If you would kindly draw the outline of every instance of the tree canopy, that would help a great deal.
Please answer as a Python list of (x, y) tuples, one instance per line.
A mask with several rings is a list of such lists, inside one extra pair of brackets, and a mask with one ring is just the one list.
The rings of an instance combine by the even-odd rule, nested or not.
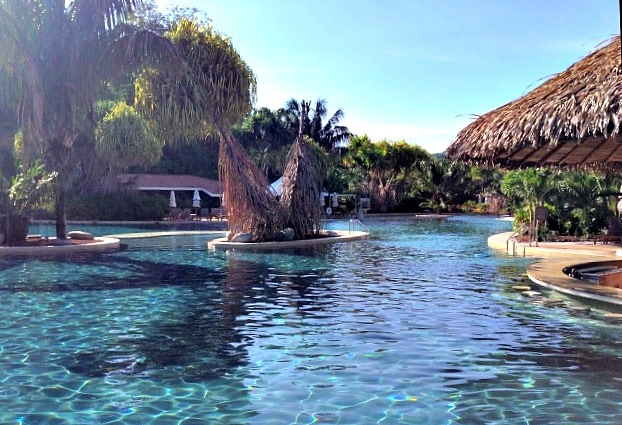
[(1, 0), (0, 5), (0, 42), (4, 50), (0, 58), (0, 93), (7, 92), (11, 96), (0, 96), (0, 109), (15, 106), (27, 151), (36, 153), (43, 158), (48, 168), (57, 172), (56, 197), (56, 232), (59, 239), (66, 239), (65, 210), (65, 196), (71, 182), (72, 150), (81, 130), (90, 122), (91, 135), (95, 126), (92, 113), (93, 105), (105, 82), (120, 72), (126, 72), (147, 58), (154, 64), (176, 57), (175, 50), (170, 42), (147, 31), (127, 32), (121, 24), (127, 21), (129, 14), (142, 5), (142, 0), (74, 0), (66, 4), (65, 0)]

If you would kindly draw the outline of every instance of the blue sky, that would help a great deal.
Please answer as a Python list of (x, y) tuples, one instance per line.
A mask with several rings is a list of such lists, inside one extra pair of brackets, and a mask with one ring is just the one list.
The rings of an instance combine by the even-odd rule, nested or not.
[(619, 31), (619, 0), (289, 0), (157, 0), (160, 6), (174, 5), (195, 7), (205, 12), (215, 29), (231, 38), (235, 47), (258, 76), (258, 107), (281, 108), (291, 98), (310, 100), (326, 99), (330, 115), (340, 107), (345, 113), (342, 123), (357, 135), (367, 134), (373, 140), (402, 140), (419, 145), (432, 153), (443, 152), (463, 127), (480, 115), (519, 97), (596, 49)]

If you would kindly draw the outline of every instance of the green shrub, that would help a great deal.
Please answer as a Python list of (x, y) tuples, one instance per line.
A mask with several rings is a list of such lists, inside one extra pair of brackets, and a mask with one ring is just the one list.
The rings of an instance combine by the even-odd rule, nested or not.
[(67, 209), (67, 219), (72, 220), (103, 221), (153, 221), (160, 220), (168, 214), (168, 198), (163, 195), (155, 193), (146, 193), (137, 191), (135, 192), (121, 192), (108, 194), (98, 193), (89, 196), (76, 198), (72, 198), (68, 204)]

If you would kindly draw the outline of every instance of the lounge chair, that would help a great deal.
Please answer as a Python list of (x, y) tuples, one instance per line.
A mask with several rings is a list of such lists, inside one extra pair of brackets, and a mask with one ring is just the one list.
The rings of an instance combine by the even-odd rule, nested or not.
[(192, 218), (192, 209), (188, 208), (184, 208), (181, 213), (180, 216), (180, 220), (183, 221), (191, 220)]
[(227, 215), (225, 209), (221, 207), (217, 208), (212, 208), (212, 212), (209, 215), (210, 222), (213, 219), (222, 220), (227, 219)]
[(179, 208), (171, 208), (170, 213), (168, 219), (170, 221), (174, 221), (179, 220), (180, 212), (181, 214), (181, 209)]
[(595, 235), (593, 237), (594, 244), (601, 240), (605, 244), (612, 242), (622, 242), (622, 220), (617, 217), (611, 216), (607, 217), (608, 229), (607, 234), (603, 234)]

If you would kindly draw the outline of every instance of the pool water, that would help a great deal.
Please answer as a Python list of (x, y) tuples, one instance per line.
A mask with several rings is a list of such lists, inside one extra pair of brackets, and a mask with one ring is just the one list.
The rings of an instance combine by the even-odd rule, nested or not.
[[(586, 314), (573, 313), (576, 302), (567, 298), (551, 307), (512, 288), (522, 281), (529, 260), (496, 254), (485, 247), (488, 235), (510, 230), (510, 223), (485, 217), (457, 216), (443, 222), (379, 219), (365, 221), (372, 233), (368, 240), (279, 253), (215, 252), (206, 250), (206, 240), (217, 235), (197, 235), (123, 240), (128, 248), (118, 253), (77, 255), (61, 258), (0, 260), (0, 424), (521, 424), (582, 423), (617, 424), (622, 422), (622, 327), (608, 322), (596, 311)], [(138, 231), (134, 228), (86, 228), (97, 235)], [(544, 298), (560, 295), (545, 292)]]

